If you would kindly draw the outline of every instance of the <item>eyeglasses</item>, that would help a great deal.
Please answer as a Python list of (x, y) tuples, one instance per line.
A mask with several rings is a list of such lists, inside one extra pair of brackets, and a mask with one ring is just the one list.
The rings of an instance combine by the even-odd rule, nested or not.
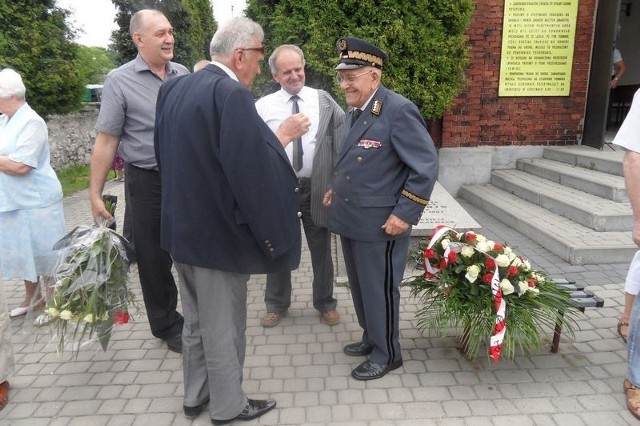
[(349, 84), (355, 82), (356, 79), (364, 75), (369, 74), (373, 72), (373, 70), (369, 70), (362, 73), (353, 75), (342, 76), (341, 74), (337, 74), (336, 77), (338, 84), (341, 84), (345, 82)]
[(239, 48), (239, 50), (252, 51), (256, 51), (264, 55), (264, 46), (260, 46), (262, 47), (255, 47), (243, 48)]

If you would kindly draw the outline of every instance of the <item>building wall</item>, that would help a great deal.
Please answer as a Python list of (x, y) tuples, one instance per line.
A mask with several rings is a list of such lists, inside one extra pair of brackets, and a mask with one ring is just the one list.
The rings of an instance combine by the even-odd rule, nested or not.
[(468, 34), (470, 46), (470, 63), (466, 75), (468, 82), (467, 88), (456, 100), (453, 106), (444, 114), (442, 132), (442, 147), (506, 146), (511, 145), (563, 145), (580, 143), (585, 110), (593, 36), (594, 15), (597, 0), (580, 0), (578, 6), (571, 88), (569, 97), (498, 97), (501, 46), (504, 5), (504, 0), (476, 0), (476, 7)]

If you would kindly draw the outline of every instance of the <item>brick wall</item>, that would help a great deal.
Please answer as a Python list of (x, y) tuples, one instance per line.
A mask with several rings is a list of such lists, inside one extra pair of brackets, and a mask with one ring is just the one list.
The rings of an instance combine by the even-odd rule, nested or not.
[(570, 95), (566, 97), (498, 97), (504, 0), (476, 0), (476, 8), (468, 33), (470, 47), (470, 65), (467, 71), (467, 88), (457, 99), (443, 117), (442, 147), (463, 147), (489, 145), (494, 146), (517, 145), (557, 145), (576, 144), (581, 138), (586, 100), (595, 14), (596, 0), (579, 0)]

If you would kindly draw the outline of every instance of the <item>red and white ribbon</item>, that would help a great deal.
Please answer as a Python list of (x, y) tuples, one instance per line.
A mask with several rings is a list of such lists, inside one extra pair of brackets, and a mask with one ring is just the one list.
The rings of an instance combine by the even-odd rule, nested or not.
[[(444, 226), (436, 227), (435, 231), (430, 240), (427, 246), (427, 249), (431, 249), (435, 243), (447, 233), (452, 232), (456, 232), (455, 230), (449, 227)], [(429, 259), (425, 259), (424, 265), (426, 271), (434, 276), (440, 269), (430, 264)], [(448, 255), (450, 251), (450, 247), (447, 247), (443, 255), (444, 260), (448, 265)]]
[[(497, 264), (496, 264), (491, 283), (491, 287), (496, 315), (494, 330), (494, 334), (490, 337), (490, 357), (497, 363), (499, 359), (506, 330), (506, 320), (505, 322), (506, 305), (500, 285), (500, 278)], [(487, 257), (491, 257), (488, 254)]]
[[(488, 257), (494, 260), (495, 267), (491, 282), (491, 288), (494, 305), (496, 312), (494, 331), (490, 339), (490, 357), (497, 363), (500, 357), (506, 329), (505, 315), (506, 311), (506, 305), (500, 285), (500, 280), (498, 267), (493, 258), (489, 254), (484, 254)], [(456, 231), (448, 226), (437, 227), (426, 248), (431, 249), (435, 243), (447, 233)], [(464, 245), (460, 243), (450, 243), (443, 255), (444, 260), (448, 265), (449, 259), (448, 254), (452, 251), (459, 253)], [(429, 259), (425, 259), (424, 265), (426, 271), (434, 276), (440, 269), (430, 264)]]

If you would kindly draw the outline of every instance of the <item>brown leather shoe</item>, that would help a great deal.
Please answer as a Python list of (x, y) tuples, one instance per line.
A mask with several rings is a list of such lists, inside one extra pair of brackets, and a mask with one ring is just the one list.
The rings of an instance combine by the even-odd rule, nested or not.
[(340, 317), (337, 311), (334, 309), (335, 310), (330, 310), (322, 313), (322, 321), (326, 324), (330, 326), (332, 326), (336, 325), (340, 323)]
[(268, 328), (277, 326), (282, 318), (286, 316), (286, 312), (267, 312), (264, 316), (261, 321), (262, 326)]
[(7, 381), (3, 381), (0, 385), (0, 410), (2, 410), (6, 406), (8, 402), (9, 386), (9, 382)]

